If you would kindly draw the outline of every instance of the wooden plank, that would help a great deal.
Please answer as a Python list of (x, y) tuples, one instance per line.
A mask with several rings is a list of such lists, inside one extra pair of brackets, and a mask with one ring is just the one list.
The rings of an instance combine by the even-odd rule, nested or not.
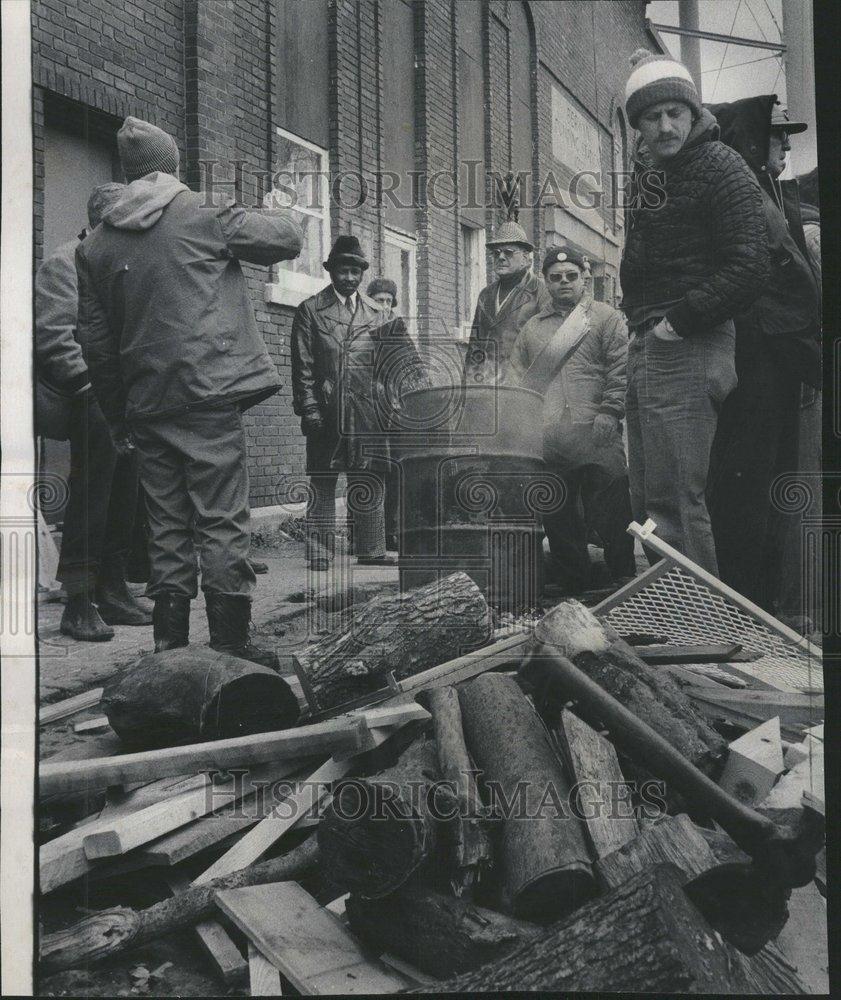
[[(559, 741), (569, 770), (570, 781), (579, 785), (579, 806), (596, 858), (608, 855), (636, 837), (640, 831), (627, 799), (617, 800), (617, 791), (624, 781), (614, 746), (569, 710), (562, 710), (558, 728)], [(622, 801), (629, 815), (621, 815)]]
[(39, 711), (39, 725), (44, 725), (70, 716), (78, 712), (95, 706), (100, 703), (104, 689), (100, 687), (79, 694), (67, 699), (41, 707)]
[(684, 664), (693, 663), (698, 664), (724, 662), (730, 660), (733, 655), (741, 650), (741, 644), (734, 642), (730, 643), (710, 643), (686, 645), (678, 645), (674, 644), (639, 646), (635, 647), (636, 654), (645, 662), (651, 664)]
[[(210, 919), (198, 923), (195, 927), (195, 934), (201, 947), (207, 955), (217, 973), (227, 986), (237, 986), (244, 982), (249, 972), (249, 966), (239, 949), (228, 933), (218, 920)], [(164, 878), (175, 896), (189, 887), (190, 881), (182, 872), (167, 872)]]
[(242, 810), (246, 815), (227, 815), (235, 806), (220, 813), (203, 817), (175, 831), (150, 842), (137, 852), (149, 866), (173, 866), (252, 827), (262, 818), (257, 813), (257, 798), (251, 795), (248, 802), (243, 801)]
[(825, 789), (824, 756), (823, 752), (813, 752), (808, 758), (800, 762), (790, 771), (781, 777), (761, 804), (767, 808), (802, 808), (803, 792), (808, 792), (815, 800), (815, 806), (822, 812), (825, 801)]
[[(84, 845), (87, 837), (98, 832), (110, 830), (118, 822), (127, 817), (131, 817), (131, 824), (143, 830), (146, 816), (154, 815), (162, 805), (168, 805), (166, 800), (157, 801), (139, 809), (131, 809), (132, 801), (128, 797), (117, 815), (111, 812), (88, 823), (83, 824), (59, 837), (48, 842), (39, 848), (39, 876), (41, 892), (46, 893), (91, 871), (103, 863), (89, 859)], [(209, 785), (211, 780), (209, 775), (194, 775), (186, 782), (176, 796), (193, 796), (194, 803), (200, 799), (209, 804), (205, 811), (224, 805), (225, 788), (219, 788), (218, 783), (212, 796)], [(288, 766), (291, 774), (301, 763), (296, 761), (269, 765), (252, 775), (252, 779), (270, 780)], [(228, 802), (236, 793), (237, 787), (232, 781), (228, 795)]]
[(116, 757), (75, 762), (45, 763), (39, 768), (39, 788), (41, 795), (107, 786), (169, 775), (266, 763), (273, 761), (307, 757), (339, 750), (363, 748), (367, 743), (367, 727), (363, 716), (332, 720), (282, 731), (256, 734), (222, 740), (127, 754)]
[(418, 985), (429, 985), (436, 981), (434, 978), (423, 973), (407, 962), (390, 953), (384, 952), (379, 956), (380, 960), (384, 965)]
[[(256, 861), (280, 838), (329, 795), (329, 785), (345, 776), (353, 765), (353, 758), (338, 760), (330, 758), (301, 783), (295, 791), (250, 830), (226, 853), (194, 880), (193, 885), (200, 885), (246, 867)], [(372, 746), (380, 746), (394, 731), (393, 725), (369, 730)], [(416, 717), (418, 713), (400, 713), (393, 710), (383, 714), (384, 718)], [(419, 709), (429, 718), (429, 714), (418, 705)]]
[(75, 733), (83, 733), (92, 731), (110, 729), (110, 722), (106, 716), (100, 716), (74, 724), (73, 728)]
[(745, 689), (749, 687), (748, 680), (743, 677), (737, 676), (711, 664), (687, 663), (681, 665), (673, 664), (665, 665), (665, 669), (676, 675), (682, 676), (691, 684), (707, 684), (711, 682), (728, 687), (739, 689)]
[(775, 716), (779, 716), (782, 730), (797, 735), (807, 726), (814, 725), (816, 719), (822, 719), (824, 712), (823, 697), (798, 692), (737, 690), (722, 688), (718, 690), (700, 686), (683, 688), (685, 692), (705, 717), (731, 719), (744, 723), (749, 730)]
[(701, 874), (718, 864), (706, 841), (685, 813), (665, 819), (649, 827), (637, 837), (615, 852), (598, 860), (595, 865), (596, 871), (605, 888), (612, 889), (622, 885), (636, 874), (664, 862), (674, 864), (691, 877)]
[(225, 890), (216, 893), (216, 903), (302, 995), (331, 995), (399, 992), (408, 985), (407, 980), (366, 957), (356, 940), (334, 915), (321, 906), (296, 882), (281, 882), (272, 884)]
[(250, 996), (281, 996), (282, 992), (280, 974), (273, 964), (265, 958), (252, 942), (248, 940), (248, 965), (250, 992)]
[(721, 787), (746, 805), (755, 806), (762, 802), (772, 789), (778, 777), (784, 771), (784, 762), (779, 717), (774, 717), (730, 743), (726, 764), (718, 783)]

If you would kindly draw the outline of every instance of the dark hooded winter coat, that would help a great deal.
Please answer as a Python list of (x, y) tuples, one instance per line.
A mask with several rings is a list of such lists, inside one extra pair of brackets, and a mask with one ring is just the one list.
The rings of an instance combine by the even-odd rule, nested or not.
[(303, 233), (291, 213), (284, 210), (247, 211), (240, 206), (206, 207), (202, 195), (191, 191), (173, 176), (155, 172), (128, 184), (120, 200), (105, 213), (102, 223), (79, 246), (76, 257), (79, 291), (78, 333), (98, 402), (111, 424), (164, 417), (224, 403), (237, 403), (243, 410), (278, 391), (282, 383), (257, 328), (252, 301), (239, 261), (267, 265), (299, 255)]
[(768, 273), (768, 255), (761, 196), (757, 182), (742, 157), (718, 139), (720, 129), (712, 115), (703, 109), (681, 150), (661, 168), (648, 167), (638, 162), (634, 173), (628, 231), (620, 272), (624, 309), (633, 327), (635, 316), (660, 309), (681, 337), (706, 331), (730, 319), (749, 306), (762, 289)]
[(742, 155), (757, 178), (761, 187), (770, 261), (769, 275), (752, 307), (737, 319), (737, 335), (749, 325), (757, 335), (774, 338), (772, 346), (783, 364), (795, 366), (802, 380), (816, 388), (821, 386), (820, 331), (821, 290), (819, 277), (812, 264), (804, 233), (798, 185), (796, 180), (782, 181), (771, 179), (765, 167), (768, 156), (771, 116), (776, 97), (771, 94), (708, 107), (720, 124), (722, 140)]

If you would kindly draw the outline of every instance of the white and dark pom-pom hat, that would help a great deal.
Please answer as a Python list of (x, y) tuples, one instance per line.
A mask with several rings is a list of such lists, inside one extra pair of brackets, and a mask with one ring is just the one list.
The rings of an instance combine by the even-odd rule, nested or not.
[(637, 128), (640, 116), (648, 107), (666, 101), (680, 101), (690, 106), (696, 118), (701, 112), (701, 101), (689, 70), (680, 62), (668, 56), (655, 54), (640, 47), (629, 58), (632, 69), (625, 88), (625, 103), (627, 117), (632, 127)]

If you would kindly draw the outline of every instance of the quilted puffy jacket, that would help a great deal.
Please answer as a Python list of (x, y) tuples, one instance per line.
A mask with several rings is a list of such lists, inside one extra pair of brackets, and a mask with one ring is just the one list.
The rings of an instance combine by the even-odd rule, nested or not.
[(768, 273), (769, 261), (762, 199), (758, 182), (741, 155), (718, 140), (719, 128), (713, 116), (704, 108), (681, 151), (658, 170), (638, 162), (634, 173), (628, 231), (620, 272), (624, 311), (633, 320), (633, 315), (663, 305), (663, 313), (680, 336), (690, 336), (721, 324), (747, 308), (760, 293)]

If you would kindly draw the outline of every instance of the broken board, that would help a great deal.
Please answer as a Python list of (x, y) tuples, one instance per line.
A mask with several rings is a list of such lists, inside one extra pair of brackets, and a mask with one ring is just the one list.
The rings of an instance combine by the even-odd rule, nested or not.
[(720, 787), (745, 804), (751, 806), (757, 805), (765, 799), (784, 769), (784, 761), (779, 717), (774, 717), (731, 743), (726, 763), (719, 782)]
[(367, 957), (356, 940), (334, 915), (321, 906), (297, 882), (281, 882), (220, 891), (216, 895), (217, 905), (256, 946), (301, 995), (351, 995), (400, 992), (410, 983), (405, 978)]

